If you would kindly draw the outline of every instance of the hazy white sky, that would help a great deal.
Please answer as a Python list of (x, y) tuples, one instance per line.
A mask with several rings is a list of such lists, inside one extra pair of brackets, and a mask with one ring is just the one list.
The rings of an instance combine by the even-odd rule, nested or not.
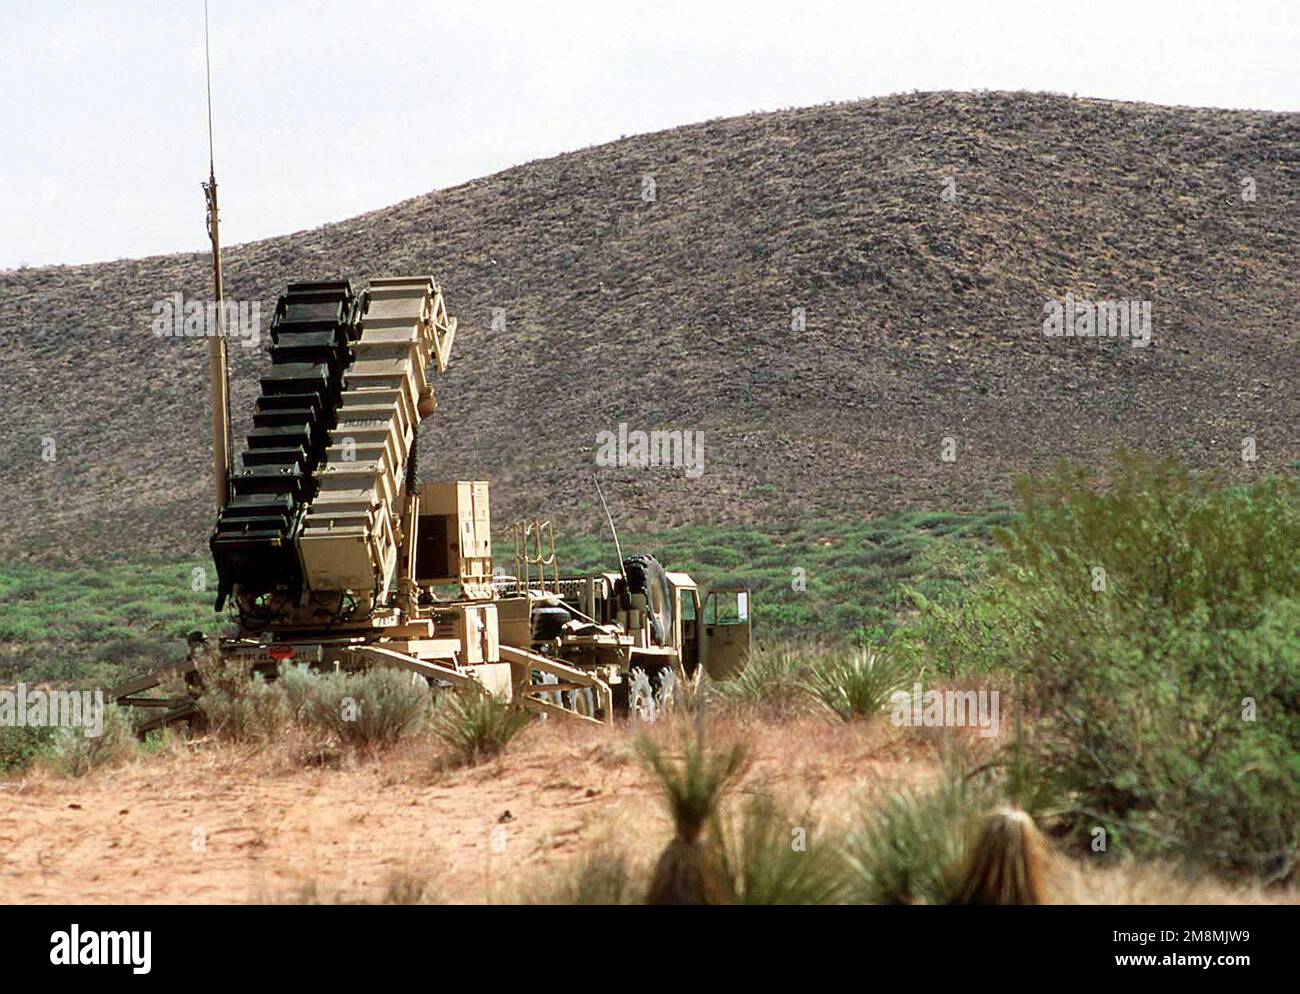
[[(1182, 2), (999, 0), (779, 3), (762, 0), (601, 0), (573, 3), (210, 0), (218, 177), (222, 187), (223, 242), (230, 244), (312, 227), (559, 152), (714, 117), (920, 89), (1029, 89), (1184, 105), (1300, 111), (1300, 1), (1186, 0)], [(95, 261), (206, 247), (200, 181), (207, 173), (202, 0), (0, 2), (0, 267)]]

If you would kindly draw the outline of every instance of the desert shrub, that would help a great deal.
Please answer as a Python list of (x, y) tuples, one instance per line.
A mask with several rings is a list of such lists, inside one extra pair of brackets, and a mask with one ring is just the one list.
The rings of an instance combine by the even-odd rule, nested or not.
[(814, 905), (834, 903), (843, 888), (844, 866), (839, 851), (817, 832), (817, 827), (807, 814), (796, 817), (783, 810), (769, 794), (756, 794), (747, 801), (737, 816), (720, 824), (717, 834), (723, 870), (736, 903), (759, 905)]
[(277, 683), (284, 698), (287, 712), (298, 724), (324, 732), (344, 744), (368, 748), (382, 748), (393, 744), (423, 725), (429, 711), (430, 693), (426, 682), (394, 669), (379, 667), (356, 673), (331, 672), (316, 673), (303, 666), (282, 665)]
[(282, 688), (252, 673), (249, 666), (208, 658), (197, 661), (197, 665), (203, 684), (203, 691), (199, 703), (208, 730), (216, 736), (236, 742), (264, 742), (280, 737), (289, 729), (292, 715)]
[(707, 824), (715, 821), (723, 795), (739, 778), (748, 763), (748, 751), (741, 743), (716, 751), (706, 748), (702, 734), (687, 737), (681, 759), (670, 757), (654, 740), (644, 736), (637, 740), (637, 749), (660, 789), (674, 824), (675, 835), (656, 862), (645, 900), (650, 905), (685, 905), (726, 903), (734, 899), (716, 846), (704, 844), (701, 836)]
[(461, 762), (472, 764), (498, 755), (504, 751), (511, 741), (532, 722), (528, 712), (496, 699), (487, 693), (468, 691), (449, 694), (444, 704), (439, 708), (434, 721), (434, 731), (438, 738), (451, 749), (453, 756)]
[(32, 726), (0, 725), (0, 773), (24, 770), (37, 759), (50, 751), (54, 738), (55, 729), (48, 726)]
[[(1020, 665), (1027, 642), (1034, 634), (1030, 622), (998, 594), (997, 581), (986, 581), (976, 585), (971, 595), (963, 599), (935, 600), (913, 587), (904, 587), (904, 594), (918, 610), (916, 618), (890, 640), (891, 648), (910, 661), (913, 668), (952, 678), (984, 675), (993, 672), (1013, 670)], [(998, 554), (990, 555), (990, 563), (999, 563)]]
[(829, 652), (813, 660), (807, 676), (798, 685), (827, 709), (845, 721), (870, 717), (884, 711), (895, 691), (910, 688), (914, 674), (905, 656), (883, 649), (857, 648)]
[(1294, 758), (1300, 754), (1300, 599), (1274, 600), (1250, 630), (1218, 631), (1206, 626), (1201, 612), (1191, 619), (1149, 614), (1144, 632), (1116, 620), (1054, 632), (1069, 651), (1042, 657), (1027, 686), (1039, 716), (1024, 736), (1023, 755), (1073, 803), (1066, 824), (1082, 843), (1098, 825), (1107, 828), (1111, 842), (1132, 852), (1174, 855), (1279, 877), (1294, 867), (1300, 792)]
[(391, 871), (386, 879), (383, 894), (380, 903), (390, 905), (414, 905), (432, 903), (431, 896), (433, 891), (431, 878), (425, 873), (418, 870), (407, 869)]
[(986, 793), (958, 774), (950, 771), (937, 786), (928, 790), (905, 790), (892, 794), (879, 804), (865, 808), (844, 841), (846, 873), (845, 896), (853, 903), (888, 904), (944, 904), (953, 902), (960, 896), (967, 840), (988, 801)]
[(1068, 465), (1040, 481), (1018, 481), (1023, 517), (998, 537), (1004, 554), (987, 584), (972, 598), (966, 617), (978, 623), (947, 638), (935, 628), (926, 652), (948, 656), (956, 672), (997, 666), (1018, 671), (1029, 720), (1014, 750), (1066, 803), (1064, 830), (1082, 845), (1096, 827), (1106, 827), (1112, 849), (1177, 856), (1277, 879), (1295, 868), (1300, 787), (1294, 759), (1300, 752), (1300, 556), (1300, 505), (1294, 480), (1268, 479), (1247, 487), (1225, 488), (1172, 462), (1123, 455), (1103, 481)]
[(83, 727), (69, 727), (57, 729), (52, 742), (51, 757), (56, 767), (71, 776), (81, 776), (97, 768), (119, 762), (136, 754), (139, 746), (134, 727), (126, 711), (113, 704), (107, 704), (102, 711), (102, 727), (98, 736), (87, 736)]

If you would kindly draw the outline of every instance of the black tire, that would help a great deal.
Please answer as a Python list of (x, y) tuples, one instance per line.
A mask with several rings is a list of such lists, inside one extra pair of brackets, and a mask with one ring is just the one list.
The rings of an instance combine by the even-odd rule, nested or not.
[(571, 616), (567, 609), (555, 606), (534, 608), (531, 618), (532, 637), (535, 641), (540, 640), (548, 640), (558, 636), (564, 624), (570, 620)]
[(641, 593), (646, 596), (653, 640), (659, 647), (671, 644), (673, 629), (673, 603), (665, 569), (654, 556), (641, 554), (627, 557), (622, 564), (627, 580), (627, 594)]

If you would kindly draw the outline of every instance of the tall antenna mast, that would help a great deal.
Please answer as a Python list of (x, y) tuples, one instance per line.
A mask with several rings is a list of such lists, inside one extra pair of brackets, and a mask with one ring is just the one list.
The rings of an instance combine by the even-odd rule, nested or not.
[(613, 519), (600, 486), (598, 476), (593, 472), (593, 481), (605, 512), (610, 527), (618, 558), (619, 568), (625, 583), (627, 578), (623, 563), (624, 559)]
[(212, 247), (214, 289), (217, 319), (217, 334), (208, 334), (208, 349), (213, 452), (213, 473), (217, 511), (221, 511), (228, 503), (232, 445), (228, 365), (224, 321), (223, 292), (219, 230), (218, 187), (215, 179), (209, 35), (208, 30), (208, 3), (204, 2), (205, 56), (210, 164), (209, 180), (202, 185), (205, 194), (207, 228)]

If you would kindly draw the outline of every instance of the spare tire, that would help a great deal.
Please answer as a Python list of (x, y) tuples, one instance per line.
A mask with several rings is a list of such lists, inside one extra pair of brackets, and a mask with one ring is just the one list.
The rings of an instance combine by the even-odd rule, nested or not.
[(557, 606), (541, 606), (533, 609), (531, 617), (531, 633), (534, 641), (545, 641), (559, 636), (562, 628), (572, 617), (569, 611), (565, 608)]
[[(653, 639), (658, 646), (667, 646), (671, 644), (673, 629), (673, 606), (670, 588), (663, 565), (654, 556), (641, 554), (627, 557), (623, 563), (623, 571), (626, 577), (626, 594), (645, 594)], [(624, 601), (625, 607), (630, 607), (630, 603), (625, 596)]]

